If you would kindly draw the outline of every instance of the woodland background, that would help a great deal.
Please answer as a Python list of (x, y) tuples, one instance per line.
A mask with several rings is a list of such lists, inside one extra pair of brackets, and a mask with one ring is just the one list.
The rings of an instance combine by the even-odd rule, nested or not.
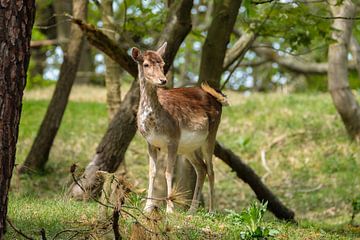
[[(144, 1), (122, 0), (76, 0), (72, 1), (38, 0), (30, 45), (31, 57), (27, 72), (27, 82), (23, 97), (15, 164), (9, 192), (7, 239), (35, 238), (50, 239), (252, 239), (270, 238), (291, 239), (360, 239), (359, 218), (357, 214), (360, 210), (360, 104), (360, 3), (355, 0), (193, 0)], [(131, 47), (135, 46), (141, 49), (155, 49), (165, 41), (169, 42), (165, 59), (169, 87), (184, 87), (198, 84), (205, 80), (228, 95), (231, 106), (224, 108), (215, 150), (216, 214), (207, 214), (206, 206), (193, 216), (186, 215), (186, 205), (180, 204), (177, 214), (166, 216), (161, 209), (153, 216), (144, 216), (142, 210), (147, 184), (147, 153), (145, 140), (135, 131), (136, 110), (139, 97), (136, 65), (128, 54)], [(194, 173), (185, 160), (180, 158), (177, 169), (179, 203), (185, 202), (194, 184)], [(158, 178), (158, 196), (163, 198), (163, 182)], [(98, 170), (114, 173), (99, 176)], [(207, 183), (202, 197), (207, 200)]]

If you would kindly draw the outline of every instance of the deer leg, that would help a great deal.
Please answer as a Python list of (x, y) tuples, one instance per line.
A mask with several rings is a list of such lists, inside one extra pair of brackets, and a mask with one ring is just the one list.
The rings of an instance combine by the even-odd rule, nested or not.
[(195, 213), (196, 209), (198, 208), (199, 200), (206, 174), (206, 166), (202, 159), (195, 155), (196, 154), (192, 154), (187, 156), (187, 157), (194, 168), (196, 172), (197, 176), (196, 183), (194, 191), (194, 193), (189, 211), (191, 213)]
[(166, 167), (165, 176), (167, 184), (167, 205), (166, 212), (171, 213), (174, 211), (174, 204), (171, 199), (172, 188), (173, 174), (176, 161), (177, 153), (177, 145), (176, 145), (173, 144), (168, 146), (168, 155)]
[(209, 212), (213, 212), (214, 210), (214, 198), (215, 194), (214, 191), (214, 172), (213, 168), (212, 157), (214, 149), (214, 144), (211, 142), (213, 141), (208, 141), (203, 147), (202, 151), (206, 163), (208, 179), (209, 183)]
[(157, 171), (157, 163), (156, 165), (157, 157), (157, 149), (153, 146), (149, 144), (148, 145), (149, 165), (149, 182), (147, 199), (144, 211), (149, 212), (151, 212), (154, 208), (155, 206), (153, 197), (154, 187), (154, 183)]

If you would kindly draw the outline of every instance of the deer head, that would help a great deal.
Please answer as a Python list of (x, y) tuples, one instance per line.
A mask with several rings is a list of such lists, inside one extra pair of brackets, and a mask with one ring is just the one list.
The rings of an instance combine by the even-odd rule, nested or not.
[(146, 82), (156, 86), (166, 86), (167, 80), (164, 72), (164, 68), (163, 68), (165, 64), (163, 60), (163, 57), (165, 53), (167, 43), (166, 42), (156, 51), (144, 51), (143, 53), (137, 48), (133, 46), (131, 53), (133, 60), (137, 62), (139, 69), (140, 77), (144, 79)]

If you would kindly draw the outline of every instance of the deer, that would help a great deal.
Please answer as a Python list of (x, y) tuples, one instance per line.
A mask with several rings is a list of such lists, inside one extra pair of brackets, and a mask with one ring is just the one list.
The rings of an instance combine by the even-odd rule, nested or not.
[(196, 182), (194, 191), (189, 210), (190, 213), (194, 213), (198, 206), (200, 196), (206, 175), (208, 176), (209, 186), (209, 211), (213, 213), (214, 207), (214, 173), (212, 160), (218, 127), (221, 119), (222, 105), (228, 105), (226, 96), (219, 91), (212, 88), (205, 82), (199, 87), (189, 87), (166, 89), (167, 79), (164, 72), (165, 63), (163, 59), (166, 49), (167, 43), (165, 42), (160, 48), (155, 51), (150, 50), (142, 51), (135, 47), (131, 48), (131, 56), (138, 66), (138, 75), (140, 86), (140, 97), (139, 106), (137, 114), (137, 122), (138, 130), (147, 142), (149, 162), (149, 181), (147, 198), (144, 211), (151, 212), (155, 207), (153, 195), (154, 191), (154, 182), (157, 171), (157, 150), (167, 152), (165, 176), (167, 188), (166, 212), (171, 214), (174, 210), (174, 203), (171, 201), (172, 185), (175, 163), (178, 155), (182, 155), (188, 159), (194, 168), (196, 173)]

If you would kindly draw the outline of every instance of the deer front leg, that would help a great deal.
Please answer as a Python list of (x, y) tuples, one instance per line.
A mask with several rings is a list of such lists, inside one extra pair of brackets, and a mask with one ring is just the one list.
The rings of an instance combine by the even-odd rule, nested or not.
[(173, 144), (168, 146), (168, 156), (167, 160), (166, 169), (165, 175), (167, 184), (167, 205), (166, 212), (168, 213), (172, 213), (174, 210), (174, 204), (171, 199), (172, 190), (172, 186), (173, 174), (176, 161), (177, 147), (178, 146)]
[(154, 183), (157, 171), (157, 149), (153, 146), (149, 144), (148, 145), (149, 165), (149, 182), (147, 199), (144, 211), (149, 212), (150, 212), (154, 209), (155, 205), (153, 197), (154, 187)]

